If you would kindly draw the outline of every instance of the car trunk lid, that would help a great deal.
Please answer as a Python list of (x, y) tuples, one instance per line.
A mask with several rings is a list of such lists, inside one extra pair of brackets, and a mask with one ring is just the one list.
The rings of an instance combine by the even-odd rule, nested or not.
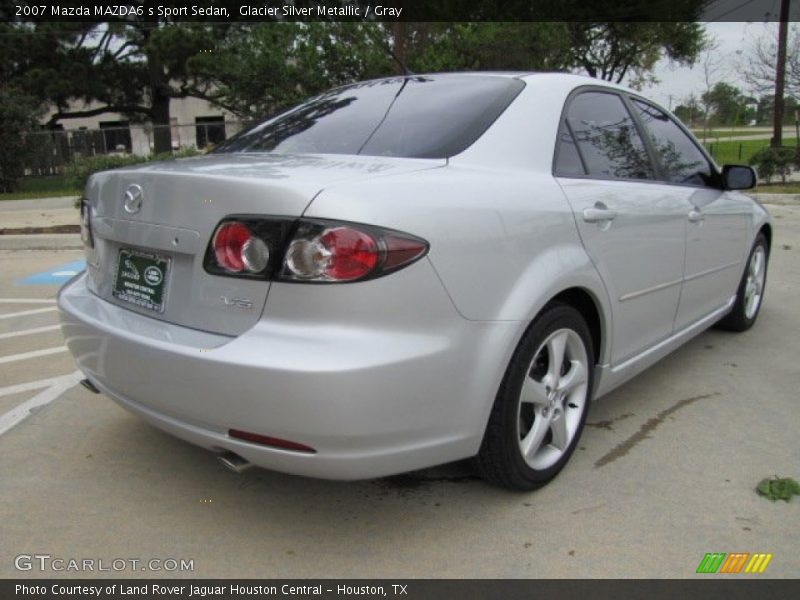
[(231, 215), (267, 216), (298, 218), (319, 191), (334, 183), (433, 168), (445, 164), (443, 160), (411, 159), (325, 155), (227, 154), (146, 165), (94, 174), (88, 183), (86, 195), (91, 207), (94, 248), (87, 261), (92, 291), (112, 303), (154, 318), (189, 327), (229, 335), (237, 335), (249, 329), (262, 314), (269, 288), (268, 281), (215, 275), (205, 271), (203, 260), (214, 230), (224, 218)]

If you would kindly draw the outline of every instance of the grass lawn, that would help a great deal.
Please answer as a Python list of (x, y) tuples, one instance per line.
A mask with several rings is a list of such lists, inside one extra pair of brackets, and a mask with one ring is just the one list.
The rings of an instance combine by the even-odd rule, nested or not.
[(762, 184), (751, 190), (746, 191), (747, 194), (749, 192), (763, 194), (800, 194), (800, 182), (787, 182), (787, 184), (783, 185), (779, 183), (773, 183), (768, 185)]
[(55, 197), (66, 196), (77, 196), (81, 193), (72, 187), (63, 176), (48, 176), (50, 177), (27, 178), (23, 179), (19, 189), (15, 192), (0, 194), (0, 200), (9, 200), (35, 198)]
[[(717, 138), (726, 138), (736, 136), (758, 135), (771, 134), (771, 131), (759, 130), (754, 130), (751, 128), (744, 128), (740, 129), (735, 129), (709, 130), (705, 133), (708, 140), (713, 140)], [(692, 129), (691, 131), (698, 140), (702, 141), (703, 135), (702, 129)]]
[[(761, 139), (759, 140), (725, 141), (717, 142), (707, 142), (706, 147), (719, 165), (729, 164), (747, 164), (750, 157), (762, 148), (769, 145), (769, 139)], [(795, 146), (797, 143), (797, 138), (783, 138), (783, 146)]]

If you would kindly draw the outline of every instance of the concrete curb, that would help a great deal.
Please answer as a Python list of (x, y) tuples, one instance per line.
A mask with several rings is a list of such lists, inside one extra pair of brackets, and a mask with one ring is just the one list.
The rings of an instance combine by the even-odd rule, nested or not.
[(83, 245), (81, 241), (80, 234), (21, 234), (19, 235), (4, 235), (0, 236), (0, 250), (69, 250), (82, 249)]

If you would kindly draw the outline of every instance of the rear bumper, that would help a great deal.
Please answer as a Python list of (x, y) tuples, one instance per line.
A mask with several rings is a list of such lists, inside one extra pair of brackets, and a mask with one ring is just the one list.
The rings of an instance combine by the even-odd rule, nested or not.
[[(238, 337), (226, 337), (164, 323), (111, 304), (90, 293), (82, 275), (63, 287), (58, 300), (65, 339), (81, 370), (105, 394), (154, 425), (182, 439), (215, 451), (232, 450), (256, 465), (284, 472), (329, 479), (361, 479), (398, 473), (468, 457), (477, 453), (494, 396), (519, 328), (517, 322), (487, 323), (465, 321), (452, 310), (451, 318), (437, 318), (437, 326), (377, 328), (262, 319), (251, 329)], [(313, 455), (258, 445), (228, 437), (228, 429), (238, 429), (298, 442), (316, 449)]]

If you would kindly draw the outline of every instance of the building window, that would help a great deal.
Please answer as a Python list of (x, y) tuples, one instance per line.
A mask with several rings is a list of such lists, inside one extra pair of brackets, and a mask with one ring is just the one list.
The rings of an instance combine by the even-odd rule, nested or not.
[(107, 121), (99, 123), (99, 127), (103, 134), (105, 143), (105, 149), (106, 153), (119, 152), (125, 152), (130, 153), (132, 150), (132, 144), (130, 127), (128, 121)]
[(226, 138), (224, 116), (210, 116), (206, 117), (196, 117), (196, 143), (198, 148), (202, 149), (210, 145), (215, 145), (225, 140)]

